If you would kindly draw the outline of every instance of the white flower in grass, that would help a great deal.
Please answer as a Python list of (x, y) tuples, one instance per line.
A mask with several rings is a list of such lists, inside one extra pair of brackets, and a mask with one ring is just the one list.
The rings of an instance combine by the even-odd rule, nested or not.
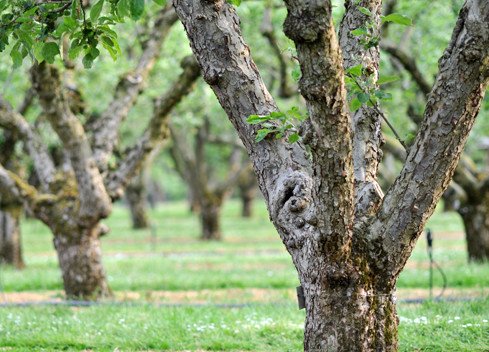
[(484, 323), (488, 323), (488, 320), (487, 319), (483, 319), (482, 322)]
[(457, 316), (453, 318), (455, 319), (453, 320), (460, 320), (461, 318)]
[(446, 322), (449, 324), (453, 323), (453, 320), (451, 319)]

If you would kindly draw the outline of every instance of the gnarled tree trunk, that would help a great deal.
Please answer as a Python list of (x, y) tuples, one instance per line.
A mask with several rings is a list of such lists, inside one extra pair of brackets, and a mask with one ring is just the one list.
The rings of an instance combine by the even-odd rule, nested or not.
[(223, 201), (223, 199), (215, 195), (204, 195), (199, 199), (200, 203), (200, 215), (202, 232), (201, 239), (204, 240), (221, 240), (222, 235), (221, 231), (220, 220), (221, 209)]
[(462, 218), (464, 226), (468, 253), (468, 257), (469, 261), (478, 262), (484, 262), (489, 261), (489, 202), (484, 201), (478, 204), (467, 204), (461, 207), (458, 211)]
[(67, 298), (76, 299), (95, 299), (110, 296), (110, 291), (102, 261), (100, 242), (99, 237), (100, 232), (96, 227), (91, 229), (83, 229), (77, 228), (60, 232), (55, 230), (54, 244), (58, 257), (60, 268), (61, 268), (64, 287)]
[(3, 263), (15, 266), (18, 270), (25, 266), (22, 255), (21, 236), (19, 222), (20, 210), (15, 212), (0, 211), (0, 263)]

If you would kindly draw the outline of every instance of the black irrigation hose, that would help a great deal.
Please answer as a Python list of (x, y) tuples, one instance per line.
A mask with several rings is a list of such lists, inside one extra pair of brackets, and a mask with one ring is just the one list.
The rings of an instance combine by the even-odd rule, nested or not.
[(430, 263), (429, 289), (430, 291), (430, 299), (432, 299), (433, 283), (433, 266), (435, 266), (442, 276), (443, 284), (442, 290), (435, 299), (440, 299), (443, 295), (447, 287), (448, 282), (447, 277), (441, 267), (433, 258), (433, 235), (431, 230), (427, 228), (426, 234), (427, 246), (427, 250)]

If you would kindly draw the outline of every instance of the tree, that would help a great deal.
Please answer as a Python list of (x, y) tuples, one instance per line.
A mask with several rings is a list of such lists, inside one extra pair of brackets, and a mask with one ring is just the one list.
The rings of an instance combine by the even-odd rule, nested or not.
[[(243, 160), (242, 145), (214, 137), (211, 132), (211, 123), (209, 117), (203, 117), (203, 123), (197, 129), (194, 135), (190, 134), (191, 138), (186, 137), (175, 125), (169, 125), (172, 137), (172, 146), (170, 150), (176, 169), (188, 186), (193, 199), (197, 202), (201, 226), (201, 240), (220, 240), (222, 236), (220, 221), (222, 206), (231, 194), (247, 165)], [(219, 152), (209, 153), (209, 149), (216, 143), (225, 148)], [(210, 160), (212, 155), (216, 160)]]
[(111, 166), (109, 162), (118, 144), (118, 133), (120, 126), (144, 89), (145, 82), (160, 53), (163, 41), (176, 19), (175, 11), (168, 7), (160, 11), (134, 70), (123, 76), (117, 86), (113, 99), (106, 110), (94, 121), (89, 120), (84, 126), (70, 104), (59, 70), (46, 62), (35, 62), (31, 70), (32, 85), (48, 122), (56, 134), (69, 161), (68, 168), (56, 167), (38, 131), (28, 123), (24, 116), (2, 104), (0, 111), (0, 126), (19, 135), (32, 161), (40, 184), (38, 188), (31, 186), (18, 175), (0, 165), (0, 191), (2, 198), (24, 204), (36, 217), (50, 227), (54, 236), (54, 243), (61, 269), (66, 296), (76, 298), (94, 298), (110, 294), (101, 258), (100, 239), (108, 230), (100, 221), (110, 214), (113, 202), (123, 195), (123, 191), (132, 177), (138, 173), (142, 166), (160, 148), (162, 141), (169, 135), (167, 124), (170, 111), (192, 89), (193, 84), (200, 75), (198, 66), (192, 58), (185, 59), (182, 64), (182, 73), (168, 91), (155, 101), (152, 118), (142, 136), (119, 157), (115, 165)]
[(300, 91), (306, 102), (309, 117), (301, 127), (302, 139), (292, 144), (271, 134), (257, 143), (254, 138), (260, 126), (246, 123), (249, 115), (270, 116), (279, 109), (263, 82), (239, 29), (239, 19), (233, 7), (221, 0), (175, 0), (174, 5), (183, 24), (206, 81), (214, 91), (250, 155), (272, 220), (294, 262), (304, 292), (306, 309), (305, 351), (397, 351), (396, 281), (428, 219), (449, 183), (483, 98), (489, 78), (489, 3), (479, 0), (467, 0), (462, 8), (450, 42), (439, 62), (439, 73), (430, 94), (422, 123), (394, 185), (384, 195), (377, 182), (377, 171), (381, 154), (381, 112), (378, 102), (364, 92), (358, 92), (356, 99), (364, 101), (357, 111), (349, 112), (345, 87), (345, 72), (351, 73), (353, 68), (360, 67), (359, 79), (371, 80), (374, 85), (378, 77), (379, 48), (378, 41), (381, 21), (403, 21), (401, 16), (381, 17), (381, 0), (345, 1), (346, 11), (337, 36), (333, 25), (331, 1), (286, 0), (287, 14), (283, 31), (295, 43), (301, 68)]

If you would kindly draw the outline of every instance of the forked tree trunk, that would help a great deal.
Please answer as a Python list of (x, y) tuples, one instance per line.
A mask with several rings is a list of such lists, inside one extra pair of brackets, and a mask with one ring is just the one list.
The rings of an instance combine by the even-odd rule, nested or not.
[(489, 206), (485, 201), (480, 204), (469, 204), (461, 208), (459, 212), (463, 220), (465, 231), (469, 261), (478, 262), (484, 262), (489, 261)]
[(67, 233), (55, 233), (54, 244), (58, 257), (63, 279), (65, 291), (67, 298), (78, 299), (86, 299), (90, 300), (110, 296), (110, 290), (107, 283), (105, 271), (102, 263), (100, 241), (98, 236), (98, 232), (93, 229), (89, 230), (83, 229)]
[(132, 222), (132, 227), (135, 229), (143, 229), (148, 228), (150, 224), (147, 213), (147, 206), (145, 186), (141, 176), (136, 176), (127, 188), (126, 192), (126, 196), (130, 210), (131, 214)]
[(205, 196), (201, 199), (200, 204), (201, 209), (200, 210), (201, 227), (202, 231), (201, 238), (203, 240), (221, 240), (222, 237), (220, 223), (221, 208), (222, 204), (222, 199), (221, 199), (212, 195), (210, 196)]
[(12, 213), (4, 211), (0, 211), (0, 263), (3, 263), (14, 266), (18, 269), (22, 269), (25, 265), (23, 260), (20, 230), (19, 221), (20, 211)]

